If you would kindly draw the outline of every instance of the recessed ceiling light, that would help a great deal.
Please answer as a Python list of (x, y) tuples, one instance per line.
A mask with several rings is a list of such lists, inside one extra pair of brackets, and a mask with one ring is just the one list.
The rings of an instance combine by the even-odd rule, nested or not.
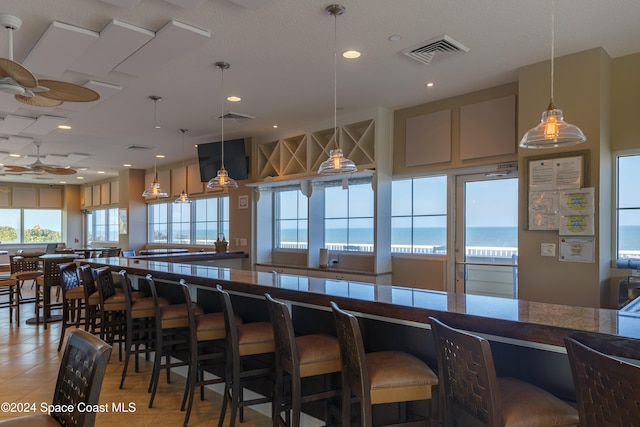
[(58, 125), (58, 128), (64, 130), (68, 130), (72, 129), (72, 127), (68, 125)]
[(199, 144), (194, 144), (194, 148), (195, 146), (197, 149), (198, 145)]
[(355, 59), (360, 57), (361, 55), (361, 53), (359, 51), (355, 50), (347, 50), (342, 53), (342, 56), (347, 59)]
[(104, 171), (97, 171), (98, 174), (103, 174), (106, 172)]
[(241, 98), (237, 96), (230, 96), (226, 98), (226, 99), (231, 102), (237, 102), (241, 101)]
[(428, 82), (425, 84), (425, 88), (426, 87), (430, 88), (434, 86), (434, 83), (432, 82)]
[(85, 179), (84, 178), (83, 176), (79, 176), (77, 177), (76, 178), (76, 179), (81, 180)]
[(129, 164), (123, 164), (123, 167), (130, 167), (133, 165)]
[(389, 41), (394, 41), (392, 42), (398, 41), (402, 38), (401, 37), (400, 35), (393, 34), (395, 35), (390, 35), (388, 38)]
[(277, 129), (278, 127), (277, 123), (276, 125), (275, 123), (273, 126), (274, 129)]
[(64, 181), (59, 181), (60, 184), (65, 184), (68, 182)]
[(85, 171), (89, 168), (83, 167), (77, 169), (80, 171)]
[(154, 157), (159, 158), (165, 158), (165, 155), (161, 154), (158, 154)]
[(11, 154), (8, 156), (18, 158), (22, 156), (19, 154)]

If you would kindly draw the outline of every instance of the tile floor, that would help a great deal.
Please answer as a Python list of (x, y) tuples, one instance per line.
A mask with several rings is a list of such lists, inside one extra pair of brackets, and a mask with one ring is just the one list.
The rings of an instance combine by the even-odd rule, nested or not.
[[(33, 302), (21, 305), (21, 321), (19, 327), (14, 322), (9, 324), (9, 308), (0, 308), (0, 402), (36, 404), (38, 410), (42, 401), (50, 404), (57, 376), (61, 354), (56, 353), (60, 334), (60, 323), (50, 324), (46, 331), (42, 326), (26, 325), (25, 320), (33, 316)], [(152, 364), (141, 359), (140, 373), (135, 373), (131, 362), (124, 389), (118, 389), (123, 364), (118, 361), (118, 350), (114, 348), (109, 363), (100, 398), (100, 403), (114, 403), (135, 404), (135, 412), (98, 414), (95, 426), (125, 425), (129, 427), (156, 426), (181, 426), (184, 419), (184, 412), (179, 411), (185, 384), (184, 377), (174, 374), (170, 385), (161, 380), (153, 408), (148, 408), (148, 398), (147, 388)], [(205, 401), (200, 401), (196, 395), (189, 425), (190, 427), (205, 426), (217, 426), (221, 400), (220, 395), (211, 390), (206, 390)], [(244, 427), (256, 427), (271, 426), (270, 418), (250, 409), (245, 409), (245, 422), (237, 425)], [(11, 418), (19, 414), (9, 413), (0, 411), (0, 419)], [(30, 286), (28, 282), (23, 288), (23, 297), (30, 297)]]

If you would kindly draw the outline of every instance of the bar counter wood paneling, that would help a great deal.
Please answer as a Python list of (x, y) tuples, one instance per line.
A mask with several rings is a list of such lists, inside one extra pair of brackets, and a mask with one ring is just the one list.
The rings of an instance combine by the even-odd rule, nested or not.
[(207, 288), (221, 283), (226, 290), (262, 297), (268, 291), (273, 297), (297, 303), (328, 308), (330, 301), (334, 301), (343, 309), (386, 320), (409, 324), (413, 322), (427, 324), (429, 316), (433, 316), (455, 327), (493, 336), (506, 341), (513, 340), (542, 349), (546, 345), (564, 347), (563, 338), (577, 331), (629, 338), (635, 343), (640, 343), (640, 315), (608, 309), (597, 309), (491, 297), (450, 293), (394, 286), (240, 270), (168, 262), (151, 259), (119, 258), (87, 259), (94, 266), (108, 265), (115, 269), (126, 269), (129, 274), (144, 276), (149, 272), (156, 278), (176, 282), (183, 278), (190, 284)]

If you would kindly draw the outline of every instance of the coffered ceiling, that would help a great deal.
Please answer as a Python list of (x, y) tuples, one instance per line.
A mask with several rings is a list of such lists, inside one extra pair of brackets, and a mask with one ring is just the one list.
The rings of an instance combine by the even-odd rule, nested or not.
[[(61, 80), (89, 87), (102, 94), (100, 100), (87, 103), (66, 102), (58, 107), (32, 107), (16, 102), (11, 95), (0, 92), (0, 164), (31, 164), (38, 142), (45, 163), (84, 169), (77, 174), (63, 177), (68, 183), (90, 182), (116, 175), (125, 163), (141, 169), (153, 168), (154, 154), (165, 154), (158, 166), (182, 161), (182, 136), (178, 129), (187, 128), (185, 157), (196, 158), (194, 144), (220, 140), (220, 113), (231, 111), (256, 118), (225, 120), (225, 139), (253, 136), (259, 140), (274, 140), (286, 133), (306, 131), (316, 123), (333, 121), (334, 18), (325, 13), (326, 3), (310, 0), (6, 0), (0, 5), (0, 12), (17, 16), (23, 24), (13, 35), (14, 58), (40, 78)], [(338, 59), (337, 72), (339, 115), (375, 106), (397, 109), (516, 81), (518, 67), (549, 59), (551, 47), (551, 0), (393, 0), (344, 0), (346, 12), (337, 18), (337, 50), (358, 49), (363, 55), (355, 60)], [(611, 57), (618, 57), (640, 51), (640, 3), (636, 0), (555, 0), (556, 56), (602, 46)], [(434, 40), (450, 40), (464, 47), (459, 53), (437, 53), (420, 61), (403, 54), (403, 50)], [(8, 34), (0, 29), (0, 57), (8, 57)], [(213, 64), (219, 60), (232, 64), (225, 73), (223, 94), (220, 72)], [(35, 182), (34, 175), (5, 176), (0, 181)], [(38, 181), (58, 183), (61, 177), (43, 175)], [(221, 102), (230, 94), (243, 98), (239, 103)], [(162, 96), (155, 111), (150, 95)], [(125, 148), (132, 145), (150, 148), (142, 151)], [(71, 125), (70, 131), (56, 128), (60, 124)], [(17, 153), (24, 158), (8, 157)]]

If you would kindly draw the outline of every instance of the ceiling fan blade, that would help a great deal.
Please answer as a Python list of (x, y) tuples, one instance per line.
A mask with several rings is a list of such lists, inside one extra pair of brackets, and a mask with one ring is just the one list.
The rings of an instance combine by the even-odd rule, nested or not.
[(4, 167), (7, 172), (30, 172), (31, 170), (30, 168), (16, 165), (5, 165)]
[(54, 107), (62, 104), (64, 102), (59, 100), (49, 98), (42, 96), (42, 93), (37, 93), (31, 97), (29, 96), (15, 95), (16, 100), (25, 104), (38, 107)]
[(69, 168), (62, 168), (44, 165), (42, 165), (39, 167), (47, 173), (55, 175), (71, 175), (77, 173), (77, 171), (73, 169)]
[(9, 77), (16, 81), (20, 85), (27, 88), (33, 88), (38, 86), (38, 81), (34, 75), (29, 70), (18, 63), (9, 59), (4, 58), (0, 58), (0, 78)]
[(49, 91), (39, 93), (37, 94), (47, 98), (61, 101), (80, 102), (89, 102), (98, 100), (100, 96), (96, 91), (74, 84), (56, 80), (40, 80), (39, 83), (41, 86), (48, 87)]

